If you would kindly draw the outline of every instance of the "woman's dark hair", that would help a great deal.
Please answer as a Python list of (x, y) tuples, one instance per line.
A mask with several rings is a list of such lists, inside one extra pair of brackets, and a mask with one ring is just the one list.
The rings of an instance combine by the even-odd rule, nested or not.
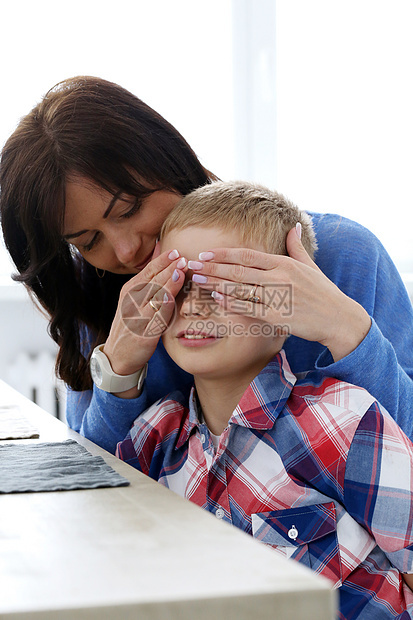
[[(215, 178), (200, 163), (196, 155), (178, 131), (156, 112), (128, 91), (115, 84), (98, 78), (81, 76), (63, 81), (50, 90), (41, 101), (20, 123), (3, 148), (0, 165), (0, 210), (3, 233), (6, 246), (19, 272), (13, 279), (24, 283), (50, 317), (49, 332), (59, 347), (56, 365), (57, 374), (76, 391), (91, 388), (87, 353), (91, 347), (106, 340), (115, 313), (121, 287), (129, 277), (108, 273), (100, 280), (95, 270), (62, 239), (65, 202), (65, 182), (75, 175), (88, 177), (114, 195), (120, 191), (142, 199), (157, 190), (169, 190), (184, 195)], [(84, 325), (88, 326), (93, 341), (86, 346), (82, 341)]]

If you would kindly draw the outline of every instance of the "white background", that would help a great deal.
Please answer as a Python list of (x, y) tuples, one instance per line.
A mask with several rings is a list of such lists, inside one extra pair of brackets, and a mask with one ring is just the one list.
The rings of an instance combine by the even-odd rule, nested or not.
[(16, 0), (2, 9), (1, 36), (3, 54), (0, 109), (0, 145), (5, 141), (18, 122), (53, 84), (66, 77), (79, 74), (97, 75), (120, 83), (160, 112), (182, 132), (206, 166), (223, 179), (239, 177), (260, 181), (285, 193), (301, 207), (325, 212), (332, 211), (352, 218), (371, 228), (381, 239), (403, 273), (413, 272), (413, 190), (412, 186), (413, 102), (412, 74), (413, 54), (413, 0), (174, 0), (120, 0), (116, 1), (75, 0), (66, 6), (45, 0)]
[(383, 242), (401, 271), (413, 273), (413, 35), (413, 0), (278, 0), (276, 36), (277, 56), (277, 185), (302, 207), (318, 211), (334, 211), (351, 218), (369, 227)]

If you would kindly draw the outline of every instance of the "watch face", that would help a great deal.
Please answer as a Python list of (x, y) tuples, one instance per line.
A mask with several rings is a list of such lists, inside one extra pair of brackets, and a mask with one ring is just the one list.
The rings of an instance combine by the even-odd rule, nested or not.
[(99, 362), (96, 358), (92, 357), (90, 364), (92, 378), (94, 382), (98, 387), (101, 385), (102, 381), (102, 373)]

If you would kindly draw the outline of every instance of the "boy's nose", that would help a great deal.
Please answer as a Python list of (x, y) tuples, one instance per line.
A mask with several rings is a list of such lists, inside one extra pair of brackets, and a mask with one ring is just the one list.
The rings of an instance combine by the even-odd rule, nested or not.
[(199, 316), (206, 317), (210, 315), (213, 301), (208, 292), (202, 289), (192, 282), (190, 281), (184, 285), (183, 295), (184, 295), (180, 310), (181, 315), (185, 317), (192, 316)]

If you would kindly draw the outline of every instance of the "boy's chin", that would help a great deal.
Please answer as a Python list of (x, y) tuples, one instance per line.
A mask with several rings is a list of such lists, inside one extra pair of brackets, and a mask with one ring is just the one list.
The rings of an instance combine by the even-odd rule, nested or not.
[(198, 378), (202, 379), (207, 378), (212, 379), (222, 377), (222, 369), (219, 369), (215, 366), (202, 365), (184, 364), (179, 363), (176, 361), (179, 367), (184, 370), (188, 373), (193, 375), (195, 379)]

